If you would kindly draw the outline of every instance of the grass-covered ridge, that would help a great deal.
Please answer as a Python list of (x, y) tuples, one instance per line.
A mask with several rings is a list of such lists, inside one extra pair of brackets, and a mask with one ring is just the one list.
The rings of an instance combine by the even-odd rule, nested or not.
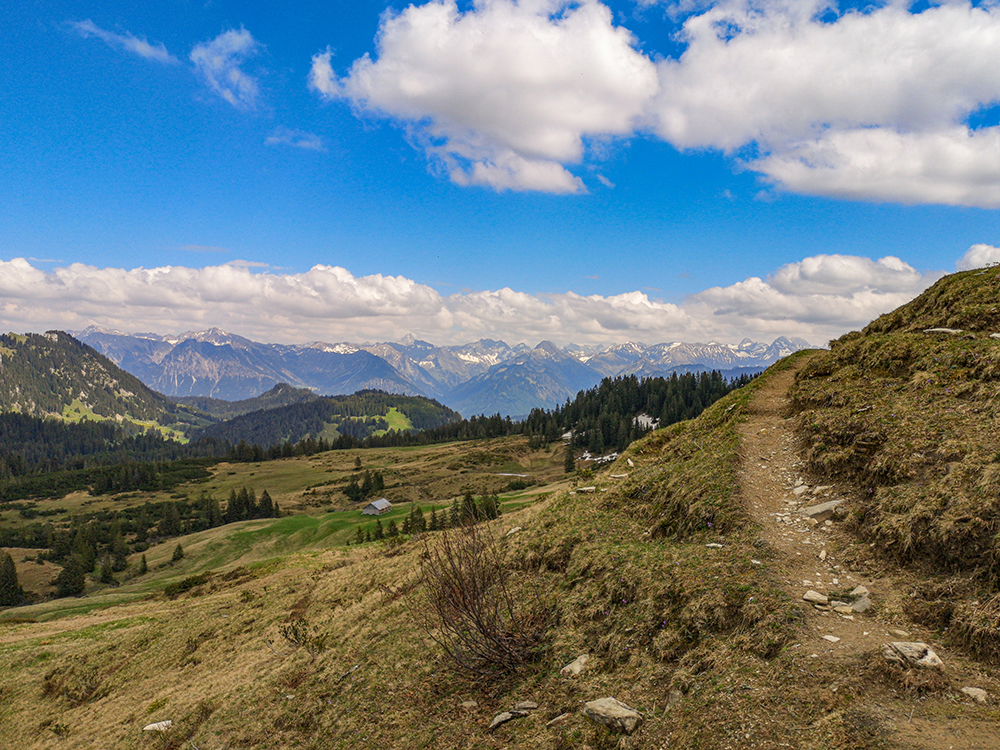
[[(879, 543), (879, 548), (901, 561), (934, 566), (943, 571), (971, 571), (995, 586), (1000, 580), (1000, 473), (996, 466), (1000, 450), (1000, 341), (989, 335), (1000, 330), (1000, 280), (995, 270), (965, 272), (944, 278), (913, 302), (832, 343), (831, 351), (815, 358), (801, 373), (791, 394), (800, 412), (800, 433), (806, 441), (805, 455), (814, 472), (846, 479), (856, 487), (855, 521), (860, 533)], [(965, 326), (963, 333), (924, 332), (947, 324)]]
[(959, 273), (943, 278), (914, 301), (876, 320), (861, 332), (849, 333), (831, 344), (831, 350), (813, 359), (803, 370), (791, 392), (797, 409), (804, 456), (812, 473), (846, 482), (854, 491), (848, 519), (855, 533), (878, 552), (921, 573), (938, 576), (915, 587), (911, 615), (931, 626), (950, 630), (953, 638), (995, 658), (1000, 656), (995, 624), (1000, 608), (1000, 341), (991, 334), (1000, 333), (1000, 277), (996, 268)]

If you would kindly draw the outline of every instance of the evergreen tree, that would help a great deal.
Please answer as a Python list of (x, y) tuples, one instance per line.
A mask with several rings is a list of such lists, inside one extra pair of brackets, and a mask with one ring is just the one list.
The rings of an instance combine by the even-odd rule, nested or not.
[(237, 507), (234, 514), (236, 522), (246, 520), (251, 517), (252, 509), (250, 494), (244, 485), (237, 494)]
[(63, 568), (54, 581), (58, 597), (76, 596), (83, 593), (86, 583), (84, 566), (76, 555), (71, 555)]
[(431, 516), (429, 526), (429, 531), (436, 531), (440, 530), (440, 522), (437, 514), (436, 507), (432, 507)]
[(240, 514), (239, 501), (237, 493), (235, 489), (231, 489), (228, 499), (226, 509), (224, 515), (224, 523), (228, 524), (240, 520), (239, 516)]
[(480, 499), (479, 510), (479, 517), (485, 519), (491, 520), (495, 519), (500, 515), (499, 498), (495, 495), (485, 495)]
[(360, 471), (362, 467), (362, 460), (359, 454), (358, 456), (355, 457), (354, 464), (354, 468), (356, 471)]
[(207, 518), (209, 528), (217, 527), (223, 523), (223, 517), (219, 502), (215, 497), (209, 497), (207, 507)]
[(364, 533), (360, 525), (356, 527), (355, 544), (362, 544), (365, 540)]
[(138, 570), (138, 575), (145, 575), (148, 571), (148, 565), (145, 553), (143, 553), (140, 559)]
[(475, 523), (478, 519), (477, 509), (474, 498), (471, 491), (465, 491), (458, 514), (458, 523), (462, 525), (471, 524)]
[(258, 518), (269, 518), (273, 517), (273, 502), (267, 490), (265, 488), (260, 498), (258, 508)]
[(78, 527), (72, 543), (72, 554), (78, 558), (78, 562), (86, 573), (91, 572), (96, 564), (97, 556), (97, 548), (93, 524), (86, 524), (88, 525)]
[(359, 502), (364, 499), (364, 492), (358, 484), (357, 476), (352, 476), (344, 491), (348, 500), (352, 502)]
[(119, 525), (111, 544), (111, 561), (112, 569), (117, 572), (125, 570), (127, 566), (127, 556), (128, 552), (126, 544)]
[(180, 543), (178, 543), (173, 552), (172, 557), (172, 562), (177, 562), (184, 558), (184, 552), (182, 547)]
[(112, 558), (106, 555), (101, 558), (99, 566), (99, 580), (103, 583), (111, 584), (116, 582), (113, 573), (113, 565)]
[(564, 470), (567, 474), (575, 472), (576, 467), (574, 453), (571, 445), (567, 445), (564, 463)]
[(375, 527), (373, 538), (377, 541), (383, 539), (384, 534), (383, 527), (379, 518), (376, 518)]
[(390, 519), (387, 525), (386, 534), (390, 538), (399, 536), (399, 529), (394, 519)]
[(164, 507), (163, 516), (158, 527), (159, 534), (163, 537), (170, 537), (180, 535), (180, 517), (179, 510), (176, 503), (172, 502), (167, 502)]
[(15, 606), (21, 603), (24, 598), (24, 593), (19, 583), (15, 564), (10, 554), (5, 551), (0, 551), (0, 607)]

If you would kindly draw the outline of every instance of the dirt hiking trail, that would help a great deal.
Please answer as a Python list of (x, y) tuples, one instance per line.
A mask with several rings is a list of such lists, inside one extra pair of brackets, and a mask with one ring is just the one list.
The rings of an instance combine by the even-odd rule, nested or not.
[[(897, 570), (874, 556), (869, 546), (842, 530), (835, 519), (817, 521), (800, 513), (804, 508), (840, 498), (850, 503), (849, 488), (839, 487), (821, 477), (805, 476), (799, 455), (787, 392), (795, 379), (796, 369), (774, 374), (755, 394), (748, 421), (741, 425), (741, 494), (745, 506), (762, 529), (762, 537), (777, 554), (767, 564), (791, 598), (801, 604), (805, 620), (793, 649), (833, 676), (827, 690), (849, 689), (883, 725), (890, 746), (939, 750), (995, 750), (1000, 747), (1000, 727), (997, 703), (1000, 699), (1000, 684), (984, 667), (943, 644), (938, 634), (907, 621), (901, 605), (915, 574)], [(892, 641), (918, 641), (926, 643), (942, 658), (948, 687), (922, 695), (890, 683), (879, 672), (881, 646)], [(809, 589), (837, 600), (837, 594), (846, 595), (860, 585), (867, 589), (873, 606), (865, 612), (837, 612), (828, 606), (816, 606), (802, 599)], [(964, 687), (980, 687), (990, 693), (985, 706), (960, 691)]]

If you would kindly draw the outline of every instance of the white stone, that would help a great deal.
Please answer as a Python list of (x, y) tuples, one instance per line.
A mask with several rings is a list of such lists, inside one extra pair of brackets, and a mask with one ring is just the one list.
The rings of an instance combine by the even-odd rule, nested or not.
[(517, 718), (521, 718), (528, 715), (528, 713), (524, 711), (513, 711), (506, 711), (495, 716), (488, 728), (489, 732), (494, 730), (503, 724)]
[(810, 589), (801, 597), (806, 601), (815, 604), (828, 604), (829, 600), (828, 597), (820, 593)]
[(607, 697), (585, 703), (583, 713), (592, 720), (603, 725), (616, 732), (628, 734), (632, 734), (643, 721), (643, 716), (632, 708), (612, 697)]
[(915, 666), (920, 668), (935, 669), (942, 669), (944, 665), (942, 661), (938, 656), (927, 644), (920, 642), (893, 642), (882, 646), (882, 655), (888, 661), (906, 667)]
[(842, 640), (838, 637), (831, 635), (823, 635), (822, 638), (832, 643), (836, 643)]
[(987, 702), (988, 695), (986, 691), (980, 688), (972, 687), (962, 687), (961, 692), (973, 698), (977, 703), (986, 704)]
[(867, 596), (870, 592), (864, 585), (859, 585), (854, 589), (850, 592), (852, 596), (858, 597)]
[(522, 527), (518, 526), (514, 526), (516, 527), (513, 527), (507, 532), (505, 536), (510, 536), (522, 530)]
[(165, 720), (149, 724), (143, 727), (143, 731), (147, 731), (164, 732), (170, 729), (172, 725), (172, 720)]
[(802, 515), (815, 520), (818, 522), (830, 519), (833, 515), (836, 508), (844, 502), (838, 499), (832, 500), (805, 508), (800, 511)]
[(589, 654), (581, 654), (572, 662), (563, 667), (560, 671), (561, 675), (574, 678), (580, 675), (590, 660)]
[(871, 608), (872, 604), (867, 595), (860, 597), (851, 604), (851, 609), (856, 613), (863, 613), (867, 611)]

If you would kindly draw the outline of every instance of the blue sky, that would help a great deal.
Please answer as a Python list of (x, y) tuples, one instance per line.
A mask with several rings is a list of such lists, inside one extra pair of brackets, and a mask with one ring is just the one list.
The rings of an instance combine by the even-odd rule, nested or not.
[(812, 0), (577, 2), (538, 0), (389, 4), (381, 2), (15, 2), (5, 5), (0, 54), (0, 324), (11, 331), (101, 326), (166, 332), (217, 325), (264, 341), (392, 340), (408, 332), (443, 344), (486, 337), (567, 343), (802, 337), (820, 343), (910, 299), (944, 272), (1000, 259), (997, 212), (1000, 202), (999, 66), (1000, 10), (984, 2), (831, 4)]

